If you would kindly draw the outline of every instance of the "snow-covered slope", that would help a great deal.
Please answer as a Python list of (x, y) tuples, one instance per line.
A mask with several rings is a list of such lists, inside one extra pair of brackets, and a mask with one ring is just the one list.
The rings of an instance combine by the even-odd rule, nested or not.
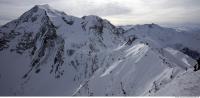
[[(127, 36), (134, 34), (138, 37), (144, 39), (147, 43), (151, 44), (152, 41), (156, 42), (158, 45), (156, 46), (163, 47), (171, 47), (175, 49), (179, 50), (185, 53), (187, 52), (185, 51), (196, 52), (200, 53), (200, 46), (197, 44), (200, 42), (199, 33), (200, 32), (192, 33), (184, 31), (177, 31), (176, 29), (160, 27), (159, 25), (153, 24), (146, 24), (144, 25), (137, 25), (130, 29), (125, 32), (127, 32), (126, 35)], [(194, 58), (197, 58), (195, 55)]]
[(200, 96), (200, 92), (199, 94), (200, 88), (200, 71), (194, 72), (190, 70), (190, 71), (187, 72), (179, 75), (179, 76), (170, 83), (164, 87), (159, 91), (155, 94), (153, 95), (156, 96), (164, 95), (169, 96)]
[(120, 95), (150, 95), (158, 92), (162, 88), (174, 81), (178, 75), (184, 73), (188, 70), (199, 69), (198, 60), (200, 56), (199, 52), (200, 48), (198, 45), (200, 37), (196, 35), (185, 32), (181, 32), (168, 28), (164, 28), (154, 24), (133, 26), (126, 30), (116, 27), (106, 20), (94, 15), (86, 16), (80, 18), (68, 15), (63, 12), (55, 10), (47, 5), (36, 5), (17, 19), (10, 22), (0, 27), (0, 91), (0, 95), (81, 95), (99, 95), (103, 96)]
[[(117, 49), (117, 53), (113, 52), (112, 51), (112, 56), (108, 57), (113, 59), (113, 63), (111, 63), (109, 67), (103, 67), (96, 71), (96, 72), (93, 77), (83, 83), (74, 94), (75, 95), (109, 95), (107, 96), (116, 95), (126, 95), (124, 96), (133, 95), (145, 95), (149, 93), (156, 92), (157, 92), (159, 88), (161, 88), (172, 81), (179, 73), (182, 73), (193, 67), (193, 66), (197, 64), (196, 60), (195, 60), (179, 51), (168, 47), (166, 48), (159, 48), (154, 45), (150, 46), (152, 45), (142, 42), (145, 40), (141, 40), (139, 39), (134, 41), (131, 45), (126, 46), (126, 45), (121, 46)], [(119, 58), (116, 60), (113, 58)], [(107, 66), (107, 63), (104, 65)]]

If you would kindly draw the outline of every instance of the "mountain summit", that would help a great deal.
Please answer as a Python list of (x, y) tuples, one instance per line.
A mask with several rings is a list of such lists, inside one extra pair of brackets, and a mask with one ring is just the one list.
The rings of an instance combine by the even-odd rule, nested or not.
[[(171, 95), (199, 95), (195, 91), (200, 91), (200, 87), (192, 88), (189, 83), (192, 82), (198, 83), (199, 66), (200, 58), (200, 45), (199, 47), (200, 37), (198, 33), (191, 33), (170, 28), (165, 28), (155, 24), (135, 25), (128, 29), (123, 29), (123, 27), (116, 27), (107, 20), (94, 15), (84, 16), (80, 18), (68, 15), (63, 12), (55, 10), (48, 5), (36, 5), (17, 19), (10, 22), (0, 27), (0, 81), (0, 95), (61, 95), (76, 96), (85, 95), (90, 96), (94, 95), (107, 96), (120, 95), (118, 96), (143, 95), (164, 95), (167, 90), (175, 88), (178, 93), (170, 92), (166, 94)], [(184, 82), (186, 83), (179, 85), (176, 87), (176, 83), (189, 78), (195, 78)], [(187, 91), (181, 86), (192, 90), (191, 91)]]

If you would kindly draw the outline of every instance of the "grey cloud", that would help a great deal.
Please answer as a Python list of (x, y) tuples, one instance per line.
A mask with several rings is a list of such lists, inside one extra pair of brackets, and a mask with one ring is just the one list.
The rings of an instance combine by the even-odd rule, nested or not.
[(147, 5), (155, 7), (164, 8), (192, 8), (199, 7), (200, 5), (200, 0), (156, 0), (154, 1), (150, 0), (141, 0)]
[(95, 15), (104, 16), (109, 16), (116, 15), (127, 14), (131, 12), (131, 9), (125, 6), (121, 5), (118, 3), (106, 3), (108, 4), (100, 5), (90, 9), (90, 10), (87, 12)]
[(19, 6), (25, 6), (37, 4), (48, 3), (55, 1), (56, 0), (1, 0), (0, 2), (1, 6), (2, 4), (6, 5)]
[(6, 21), (11, 19), (13, 18), (8, 17), (0, 16), (0, 20), (2, 20)]
[(2, 25), (11, 20), (13, 19), (9, 17), (0, 16), (0, 22), (1, 20), (0, 25)]
[(139, 23), (145, 23), (149, 21), (154, 22), (200, 22), (199, 20), (200, 14), (200, 0), (0, 0), (0, 24), (3, 24), (7, 22), (17, 18), (26, 11), (30, 9), (32, 7), (37, 4), (48, 4), (54, 8), (58, 10), (63, 11), (70, 15), (81, 17), (85, 15), (92, 15), (90, 14), (97, 15), (103, 17), (108, 17), (114, 21), (120, 20), (118, 21), (129, 24), (136, 22)]
[(184, 8), (188, 7), (187, 8), (195, 7), (199, 7), (200, 5), (200, 0), (176, 0), (169, 2), (168, 0), (167, 3), (164, 4), (167, 5), (170, 7), (186, 7)]

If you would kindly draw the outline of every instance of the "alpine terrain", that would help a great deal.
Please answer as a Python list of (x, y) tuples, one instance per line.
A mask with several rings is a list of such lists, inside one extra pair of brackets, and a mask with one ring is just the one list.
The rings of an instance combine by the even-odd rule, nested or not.
[(129, 26), (115, 26), (108, 21), (97, 16), (92, 15), (88, 16), (84, 16), (80, 18), (68, 15), (63, 12), (55, 10), (47, 5), (36, 5), (17, 19), (10, 22), (0, 27), (0, 95), (34, 95), (39, 96), (43, 95), (78, 96), (167, 96), (195, 96), (200, 95), (200, 31), (191, 32), (173, 28), (162, 27), (156, 24), (149, 24)]

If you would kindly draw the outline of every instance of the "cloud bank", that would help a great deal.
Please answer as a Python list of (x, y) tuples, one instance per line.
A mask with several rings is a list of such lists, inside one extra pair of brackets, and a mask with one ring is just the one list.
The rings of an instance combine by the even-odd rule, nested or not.
[(175, 23), (179, 24), (184, 23), (200, 23), (199, 16), (200, 18), (200, 0), (1, 0), (0, 3), (0, 24), (4, 24), (7, 22), (17, 18), (18, 17), (23, 13), (34, 6), (34, 5), (47, 4), (58, 10), (64, 11), (65, 13), (76, 16), (81, 17), (85, 15), (97, 15), (101, 17), (105, 18), (109, 20), (113, 23), (118, 25), (127, 24), (134, 24), (155, 23), (163, 24), (170, 23)]

